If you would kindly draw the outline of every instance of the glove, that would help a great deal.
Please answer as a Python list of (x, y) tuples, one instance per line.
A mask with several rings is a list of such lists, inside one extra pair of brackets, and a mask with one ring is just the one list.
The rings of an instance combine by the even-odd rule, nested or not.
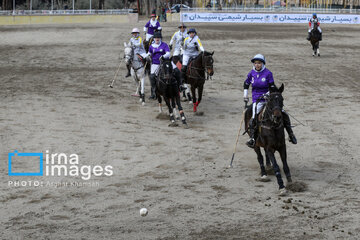
[(164, 57), (162, 56), (160, 56), (159, 60), (162, 61), (164, 60)]
[(169, 46), (170, 50), (172, 50), (172, 45)]
[(147, 57), (146, 55), (146, 61), (149, 62), (151, 61), (151, 58), (149, 54)]

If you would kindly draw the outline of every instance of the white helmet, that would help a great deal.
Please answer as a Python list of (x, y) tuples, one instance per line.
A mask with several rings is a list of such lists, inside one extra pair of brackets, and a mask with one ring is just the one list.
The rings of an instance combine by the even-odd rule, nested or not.
[(255, 55), (253, 59), (251, 61), (253, 64), (255, 60), (256, 62), (257, 60), (263, 62), (264, 66), (266, 64), (266, 60), (264, 56), (262, 54), (258, 54), (256, 55)]
[(138, 28), (133, 28), (131, 33), (140, 33), (140, 32)]

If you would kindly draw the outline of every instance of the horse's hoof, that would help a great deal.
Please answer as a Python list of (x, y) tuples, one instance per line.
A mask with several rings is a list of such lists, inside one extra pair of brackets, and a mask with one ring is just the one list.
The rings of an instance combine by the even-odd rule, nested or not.
[(179, 125), (175, 122), (170, 123), (168, 126), (171, 127), (177, 127)]
[(192, 101), (189, 101), (190, 106), (192, 103), (193, 105)]
[(287, 182), (290, 183), (292, 182), (292, 178), (291, 177), (287, 177)]
[(317, 55), (320, 57), (320, 54)]
[(142, 102), (142, 106), (145, 106), (145, 102)]
[(183, 122), (183, 126), (185, 129), (189, 129), (189, 127), (186, 122)]
[(142, 102), (142, 99), (140, 97), (139, 102)]
[(287, 191), (285, 188), (283, 188), (279, 190), (279, 196), (286, 196), (288, 192)]
[(259, 180), (259, 181), (264, 182), (268, 182), (271, 180), (266, 176), (268, 175), (264, 175), (260, 177)]

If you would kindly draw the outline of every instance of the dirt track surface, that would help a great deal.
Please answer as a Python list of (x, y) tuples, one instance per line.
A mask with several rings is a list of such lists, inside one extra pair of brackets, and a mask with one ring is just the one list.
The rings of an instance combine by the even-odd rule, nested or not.
[[(128, 41), (132, 27), (144, 27), (143, 21), (133, 26), (121, 25), (68, 25), (0, 27), (0, 130), (1, 146), (0, 239), (261, 239), (359, 239), (360, 225), (359, 175), (360, 133), (359, 94), (360, 26), (323, 25), (323, 40), (320, 45), (321, 58), (313, 57), (310, 45), (306, 40), (307, 30), (304, 25), (237, 25), (233, 24), (213, 25), (200, 24), (195, 26), (206, 50), (215, 51), (215, 74), (213, 79), (206, 82), (204, 96), (199, 108), (203, 116), (194, 115), (189, 104), (183, 102), (190, 129), (170, 128), (168, 119), (157, 119), (158, 111), (156, 102), (147, 100), (145, 107), (141, 106), (137, 98), (130, 96), (136, 87), (131, 78), (124, 78), (125, 70), (123, 65), (113, 89), (108, 88), (121, 59), (124, 40)], [(227, 168), (231, 157), (243, 107), (242, 95), (243, 81), (251, 68), (250, 59), (257, 53), (264, 54), (277, 84), (285, 83), (285, 108), (306, 126), (301, 125), (292, 118), (298, 145), (288, 144), (288, 161), (294, 181), (307, 184), (305, 192), (291, 192), (285, 197), (279, 197), (275, 176), (267, 183), (258, 182), (259, 168), (255, 153), (244, 145), (247, 137), (241, 135), (232, 170)], [(71, 181), (80, 180), (69, 177), (11, 177), (7, 175), (7, 153), (16, 149), (20, 152), (78, 153), (82, 165), (113, 165), (115, 174), (110, 177), (93, 177), (90, 181), (99, 183), (99, 187), (8, 187), (8, 181), (22, 180), (55, 181)], [(163, 24), (165, 43), (176, 29), (176, 24)], [(148, 208), (149, 215), (141, 218), (138, 211), (142, 207)], [(146, 100), (149, 95), (149, 84), (146, 80)]]

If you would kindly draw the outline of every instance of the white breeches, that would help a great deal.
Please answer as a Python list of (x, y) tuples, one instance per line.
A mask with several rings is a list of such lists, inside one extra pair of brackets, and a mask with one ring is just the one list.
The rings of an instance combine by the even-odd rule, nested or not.
[(184, 53), (183, 57), (183, 61), (182, 65), (185, 66), (187, 66), (188, 62), (191, 57), (195, 57), (198, 55), (185, 55)]
[(160, 65), (154, 64), (152, 64), (151, 67), (151, 74), (159, 75), (158, 74), (158, 73)]
[(181, 53), (181, 48), (179, 47), (180, 48), (175, 48), (173, 54), (173, 56), (179, 56)]
[(256, 109), (256, 113), (258, 114), (261, 110), (265, 104), (265, 102), (258, 102), (260, 103), (255, 104), (257, 103), (253, 103), (252, 110), (252, 118), (255, 118), (255, 107)]
[[(322, 31), (320, 27), (318, 25), (318, 29), (321, 34), (322, 32)], [(312, 28), (311, 28), (307, 31), (310, 32), (312, 31)]]
[(150, 38), (154, 36), (151, 34), (146, 33), (146, 41), (149, 41)]

